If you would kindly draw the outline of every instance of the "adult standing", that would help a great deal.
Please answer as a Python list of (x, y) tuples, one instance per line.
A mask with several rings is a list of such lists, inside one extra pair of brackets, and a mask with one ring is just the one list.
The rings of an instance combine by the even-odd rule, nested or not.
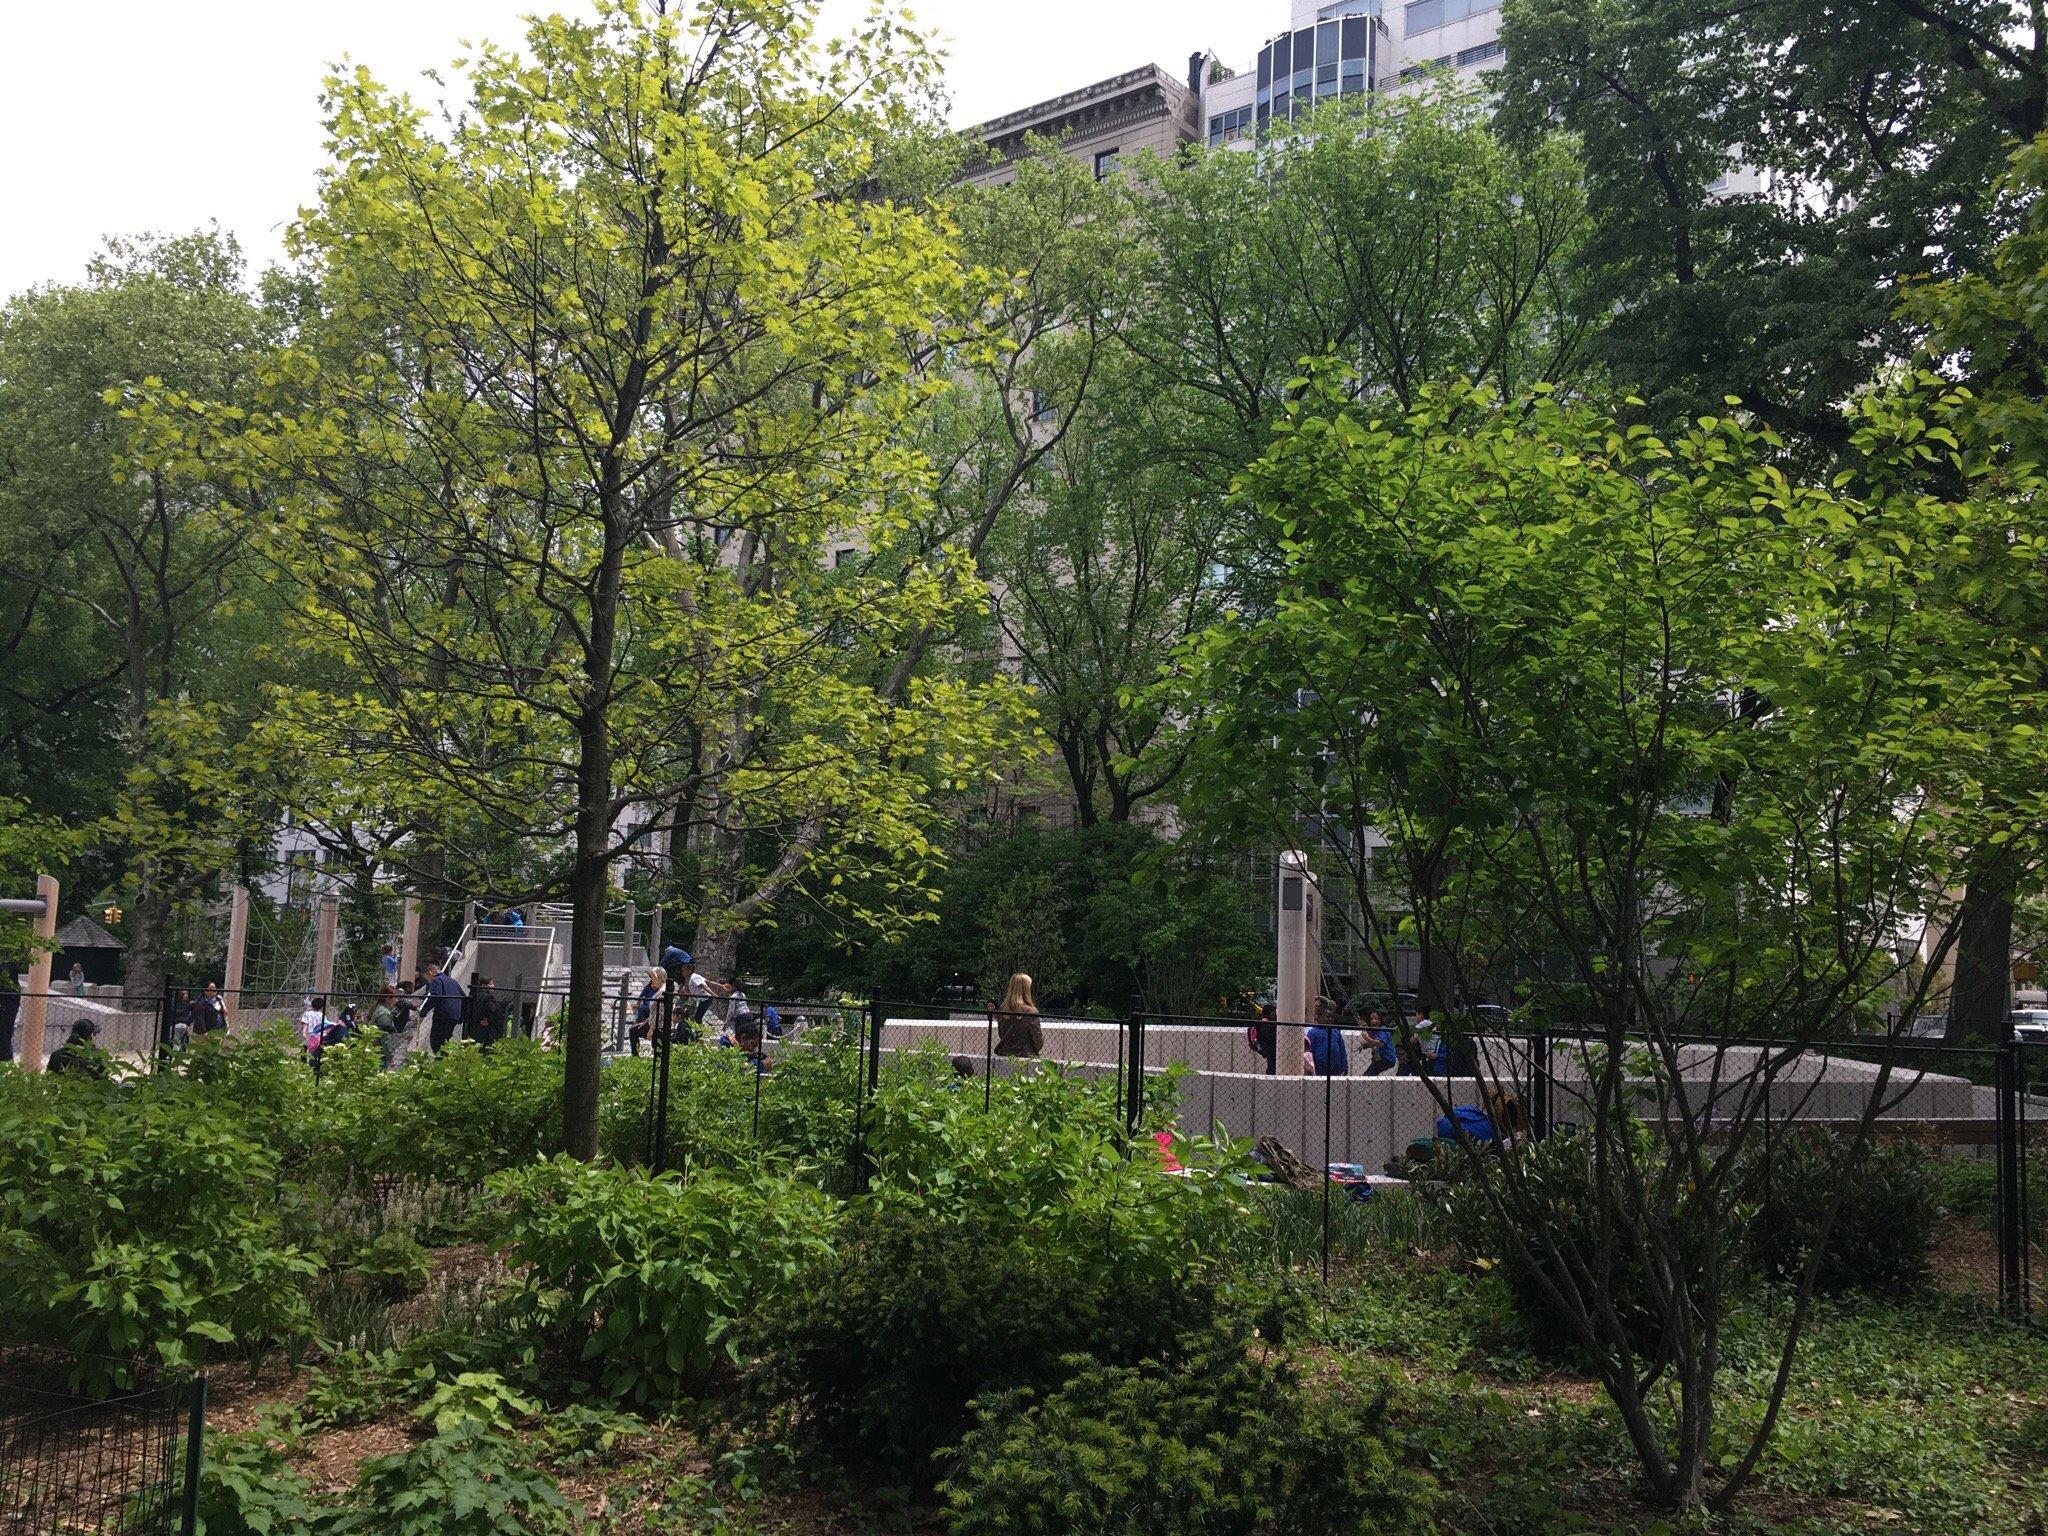
[(388, 942), (381, 947), (379, 962), (382, 984), (395, 990), (400, 966), (399, 958), (393, 945)]
[(995, 1016), (996, 1036), (994, 1054), (1007, 1057), (1036, 1057), (1042, 1053), (1044, 1044), (1043, 1026), (1035, 998), (1033, 978), (1026, 973), (1018, 972), (1010, 978), (1002, 1004)]
[(1335, 1005), (1327, 998), (1322, 998), (1315, 1005), (1316, 1023), (1305, 1031), (1304, 1042), (1309, 1065), (1314, 1075), (1329, 1077), (1349, 1074), (1348, 1052)]
[(201, 996), (195, 1001), (192, 1031), (195, 1038), (218, 1032), (225, 1032), (227, 1028), (226, 1010), (216, 983), (209, 981), (203, 987)]
[(504, 1038), (509, 1005), (495, 990), (492, 978), (484, 976), (475, 978), (471, 998), (472, 1038), (483, 1048), (488, 1049)]
[(444, 1050), (463, 1021), (467, 996), (460, 984), (439, 965), (429, 963), (424, 991), (424, 1002), (430, 1018), (429, 1047), (435, 1054)]
[(87, 988), (87, 982), (85, 970), (81, 962), (74, 961), (70, 968), (69, 979), (71, 990), (74, 995), (82, 996), (86, 994)]
[(637, 1057), (640, 1043), (644, 1040), (653, 1045), (656, 1007), (668, 987), (669, 973), (666, 968), (658, 966), (650, 969), (637, 998), (629, 1036), (631, 1053)]
[(106, 1054), (97, 1047), (98, 1024), (90, 1019), (73, 1022), (67, 1041), (50, 1054), (46, 1063), (46, 1071), (53, 1075), (69, 1074), (99, 1079), (109, 1077), (109, 1062)]
[(368, 1027), (377, 1033), (384, 1067), (388, 1071), (394, 1064), (398, 1042), (397, 1037), (401, 1025), (398, 1011), (399, 1003), (396, 987), (388, 982), (382, 988), (368, 1018)]
[(188, 989), (180, 987), (174, 989), (168, 1009), (171, 1043), (175, 1048), (182, 1049), (189, 1045), (194, 1035), (197, 1013)]

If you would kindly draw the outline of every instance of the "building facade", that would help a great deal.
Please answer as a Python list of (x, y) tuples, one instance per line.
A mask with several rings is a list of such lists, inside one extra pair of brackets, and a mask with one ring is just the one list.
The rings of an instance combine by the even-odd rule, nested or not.
[(1294, 0), (1289, 19), (1241, 69), (1205, 50), (1191, 54), (1184, 79), (1152, 64), (977, 125), (971, 132), (988, 144), (993, 156), (971, 179), (992, 184), (1009, 179), (1029, 137), (1042, 136), (1107, 176), (1127, 156), (1145, 149), (1164, 154), (1186, 143), (1250, 148), (1275, 120), (1288, 122), (1327, 98), (1396, 90), (1437, 67), (1468, 76), (1496, 66), (1502, 58), (1499, 0)]

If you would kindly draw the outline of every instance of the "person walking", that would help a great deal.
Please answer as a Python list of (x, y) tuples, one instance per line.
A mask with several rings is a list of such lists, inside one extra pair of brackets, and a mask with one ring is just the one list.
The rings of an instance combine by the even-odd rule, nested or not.
[(463, 1021), (466, 996), (460, 984), (439, 965), (429, 964), (423, 993), (424, 1005), (430, 1016), (429, 1049), (437, 1054), (444, 1050)]
[(1265, 1075), (1272, 1076), (1277, 1074), (1278, 1027), (1276, 1006), (1267, 1002), (1259, 1007), (1255, 1021), (1248, 1032), (1249, 1040), (1258, 1056), (1263, 1060)]
[(1008, 1057), (1036, 1057), (1042, 1054), (1044, 1045), (1043, 1025), (1035, 1000), (1033, 979), (1028, 973), (1019, 972), (1011, 975), (1002, 1004), (995, 1016), (996, 1039), (993, 1054)]
[(1362, 1032), (1362, 1044), (1367, 1053), (1366, 1076), (1377, 1076), (1396, 1070), (1397, 1056), (1394, 1034), (1379, 1010), (1374, 1009), (1369, 1014)]
[(192, 1030), (195, 1038), (214, 1033), (224, 1033), (228, 1026), (225, 1007), (216, 983), (209, 981), (203, 987), (201, 996), (196, 1000)]

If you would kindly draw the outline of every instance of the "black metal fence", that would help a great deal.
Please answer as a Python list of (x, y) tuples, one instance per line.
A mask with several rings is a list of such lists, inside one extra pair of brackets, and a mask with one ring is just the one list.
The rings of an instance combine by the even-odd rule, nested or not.
[[(0, 1346), (0, 1530), (30, 1536), (83, 1533), (129, 1536), (191, 1536), (196, 1528), (199, 1467), (206, 1399), (205, 1377), (175, 1378), (138, 1365), (90, 1360), (64, 1351), (24, 1345)], [(72, 1385), (99, 1377), (127, 1383), (97, 1392)]]

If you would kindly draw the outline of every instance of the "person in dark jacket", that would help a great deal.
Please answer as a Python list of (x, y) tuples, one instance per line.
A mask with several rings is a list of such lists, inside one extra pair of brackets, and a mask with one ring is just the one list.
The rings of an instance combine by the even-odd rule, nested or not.
[(182, 1049), (190, 1044), (193, 1037), (196, 1020), (196, 1009), (188, 990), (182, 987), (174, 990), (169, 1005), (168, 1014), (171, 1042), (174, 1048)]
[(463, 1021), (467, 998), (460, 984), (439, 966), (430, 964), (427, 969), (427, 979), (424, 991), (425, 1006), (430, 1016), (430, 1049), (436, 1053), (443, 1051)]
[(195, 1001), (192, 1031), (195, 1038), (213, 1033), (227, 1031), (227, 1021), (224, 1003), (214, 982), (208, 982), (203, 987), (201, 996)]
[(66, 1042), (50, 1054), (46, 1064), (47, 1072), (54, 1075), (76, 1075), (104, 1080), (109, 1074), (108, 1057), (95, 1045), (99, 1026), (92, 1020), (79, 1020), (72, 1025)]
[(14, 1053), (14, 1034), (20, 1006), (20, 997), (12, 977), (0, 976), (0, 1063), (12, 1062)]
[(492, 979), (488, 976), (475, 978), (470, 999), (470, 1027), (468, 1034), (481, 1048), (488, 1049), (504, 1038), (508, 1013), (508, 1003), (496, 993)]

